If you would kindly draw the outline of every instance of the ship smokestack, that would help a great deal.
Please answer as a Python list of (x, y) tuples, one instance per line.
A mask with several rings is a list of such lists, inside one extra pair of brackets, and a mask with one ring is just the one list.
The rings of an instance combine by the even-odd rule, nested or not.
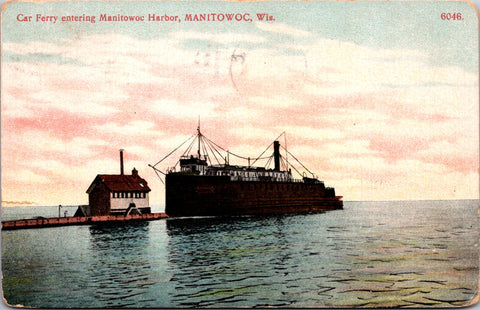
[(280, 145), (279, 141), (274, 141), (274, 170), (276, 171), (280, 171)]
[(120, 150), (120, 174), (123, 175), (124, 175), (124, 170), (123, 155), (123, 151), (125, 150), (121, 149)]

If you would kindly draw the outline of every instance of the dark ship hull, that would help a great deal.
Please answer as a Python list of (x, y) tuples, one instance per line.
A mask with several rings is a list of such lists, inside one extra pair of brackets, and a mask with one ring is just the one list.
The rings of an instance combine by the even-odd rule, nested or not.
[(334, 190), (325, 188), (324, 183), (292, 182), (246, 181), (233, 181), (227, 176), (205, 176), (176, 173), (166, 175), (166, 214), (171, 217), (194, 216), (223, 216), (257, 214), (269, 214), (303, 212), (342, 209), (343, 203), (340, 196), (335, 196)]

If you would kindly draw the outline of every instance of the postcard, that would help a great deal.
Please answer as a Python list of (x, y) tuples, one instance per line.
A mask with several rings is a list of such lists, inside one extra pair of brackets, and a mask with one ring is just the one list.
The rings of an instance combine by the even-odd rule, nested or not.
[(1, 15), (1, 257), (3, 302), (8, 306), (47, 308), (245, 308), (261, 307), (314, 308), (456, 307), (474, 305), (478, 300), (479, 276), (479, 67), (478, 10), (471, 1), (222, 1), (86, 1), (15, 1), (3, 2)]

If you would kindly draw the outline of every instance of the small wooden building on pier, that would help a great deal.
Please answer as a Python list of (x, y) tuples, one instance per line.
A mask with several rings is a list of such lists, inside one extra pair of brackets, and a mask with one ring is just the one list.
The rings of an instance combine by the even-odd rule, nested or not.
[(89, 206), (79, 207), (75, 216), (127, 215), (134, 214), (146, 214), (151, 213), (151, 209), (149, 205), (149, 192), (151, 191), (146, 180), (140, 177), (137, 170), (134, 167), (131, 175), (124, 174), (123, 159), (123, 150), (120, 150), (120, 175), (104, 174), (97, 175), (89, 187), (86, 192), (89, 196)]

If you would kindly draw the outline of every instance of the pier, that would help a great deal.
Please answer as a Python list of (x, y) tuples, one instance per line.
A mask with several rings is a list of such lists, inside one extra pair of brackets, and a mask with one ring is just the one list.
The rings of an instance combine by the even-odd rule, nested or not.
[(26, 219), (1, 222), (1, 230), (7, 230), (37, 228), (56, 227), (60, 226), (77, 225), (106, 224), (110, 224), (127, 222), (138, 221), (146, 221), (164, 219), (169, 217), (166, 213), (161, 212), (159, 213), (137, 214), (133, 215), (110, 215), (96, 216), (64, 217), (46, 218)]

